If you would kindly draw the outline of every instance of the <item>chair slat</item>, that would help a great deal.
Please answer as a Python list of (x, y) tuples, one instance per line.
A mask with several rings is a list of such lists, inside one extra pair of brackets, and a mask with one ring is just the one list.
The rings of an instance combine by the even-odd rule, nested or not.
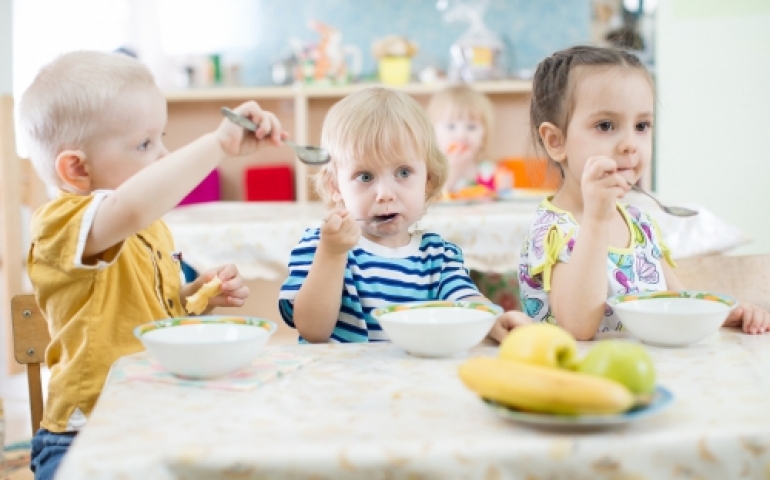
[(40, 363), (45, 362), (45, 351), (50, 341), (50, 336), (47, 323), (37, 305), (33, 295), (16, 295), (11, 302), (12, 321), (14, 345), (14, 355), (17, 362), (21, 364)]
[(718, 255), (699, 257), (677, 260), (677, 267), (674, 271), (686, 290), (702, 290), (731, 296), (742, 302), (753, 304), (761, 307), (770, 310), (770, 253), (760, 255), (742, 255), (738, 256)]
[(11, 314), (14, 350), (14, 355), (17, 362), (27, 366), (27, 375), (32, 432), (34, 436), (40, 426), (44, 409), (40, 364), (45, 361), (45, 352), (50, 342), (50, 337), (47, 322), (38, 307), (33, 295), (17, 295), (11, 299)]

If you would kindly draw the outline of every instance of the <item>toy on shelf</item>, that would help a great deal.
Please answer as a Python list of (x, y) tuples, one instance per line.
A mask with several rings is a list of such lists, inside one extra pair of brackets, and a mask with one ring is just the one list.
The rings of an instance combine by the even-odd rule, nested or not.
[(362, 58), (360, 49), (356, 46), (343, 44), (341, 34), (339, 30), (321, 22), (310, 20), (309, 27), (320, 35), (320, 41), (316, 44), (306, 46), (300, 54), (299, 63), (296, 72), (296, 81), (303, 83), (332, 84), (346, 84), (360, 76), (362, 65)]
[(450, 80), (470, 82), (482, 80), (496, 80), (504, 77), (504, 70), (502, 66), (505, 53), (505, 46), (499, 36), (490, 30), (483, 22), (483, 16), (489, 4), (489, 0), (464, 1), (460, 0), (438, 0), (437, 9), (444, 12), (443, 17), (446, 22), (468, 22), (470, 27), (450, 48), (450, 61), (449, 76)]
[(381, 82), (392, 85), (399, 85), (408, 83), (411, 77), (411, 60), (417, 52), (417, 46), (406, 38), (402, 36), (395, 35), (391, 35), (377, 40), (373, 43), (372, 50), (373, 54), (378, 60), (378, 75)]

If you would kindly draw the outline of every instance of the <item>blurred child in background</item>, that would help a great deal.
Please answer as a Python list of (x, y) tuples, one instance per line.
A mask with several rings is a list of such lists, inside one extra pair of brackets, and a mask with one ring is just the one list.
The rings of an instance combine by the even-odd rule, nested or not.
[(444, 190), (444, 199), (481, 198), (494, 198), (496, 190), (499, 186), (495, 186), (496, 163), (488, 158), (489, 135), (493, 126), (494, 118), (493, 107), (487, 96), (464, 84), (445, 88), (432, 96), (427, 107), (429, 116), (434, 126), (439, 149), (446, 155), (449, 165), (449, 171)]

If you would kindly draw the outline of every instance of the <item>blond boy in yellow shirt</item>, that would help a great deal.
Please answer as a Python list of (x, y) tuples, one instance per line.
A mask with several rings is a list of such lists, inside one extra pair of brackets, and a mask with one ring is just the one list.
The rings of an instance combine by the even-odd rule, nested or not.
[(172, 234), (161, 219), (221, 162), (232, 157), (250, 154), (270, 143), (278, 145), (285, 136), (276, 117), (250, 101), (235, 109), (261, 125), (254, 135), (225, 120), (216, 129), (171, 154), (164, 148), (163, 137), (167, 119), (167, 104), (148, 69), (135, 59), (119, 54), (77, 51), (59, 57), (42, 69), (24, 94), (20, 104), (21, 131), (37, 172), (48, 184), (60, 190), (59, 196), (35, 212), (32, 222), (32, 243), (28, 258), (28, 271), (39, 305), (48, 320), (52, 340), (45, 357), (51, 374), (42, 426), (33, 439), (32, 468), (36, 478), (51, 479), (77, 431), (84, 426), (101, 391), (110, 366), (119, 357), (143, 349), (132, 330), (138, 325), (153, 320), (186, 315), (183, 301), (216, 275), (222, 280), (221, 293), (209, 301), (207, 311), (216, 306), (242, 306), (249, 292), (234, 264), (204, 272), (193, 284), (181, 285), (179, 257), (175, 255)]

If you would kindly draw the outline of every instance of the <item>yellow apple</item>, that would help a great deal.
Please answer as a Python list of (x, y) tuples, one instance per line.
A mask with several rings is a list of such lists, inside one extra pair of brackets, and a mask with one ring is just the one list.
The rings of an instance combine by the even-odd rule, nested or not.
[(614, 380), (624, 385), (635, 394), (649, 394), (655, 390), (656, 376), (654, 364), (646, 349), (640, 345), (624, 341), (612, 340), (604, 340), (597, 343), (578, 364), (577, 371), (584, 373), (595, 375)]
[(499, 358), (504, 360), (517, 361), (538, 365), (557, 368), (573, 369), (577, 362), (577, 344), (573, 336), (561, 327), (547, 323), (534, 323), (515, 328), (505, 337), (500, 346), (499, 353)]

